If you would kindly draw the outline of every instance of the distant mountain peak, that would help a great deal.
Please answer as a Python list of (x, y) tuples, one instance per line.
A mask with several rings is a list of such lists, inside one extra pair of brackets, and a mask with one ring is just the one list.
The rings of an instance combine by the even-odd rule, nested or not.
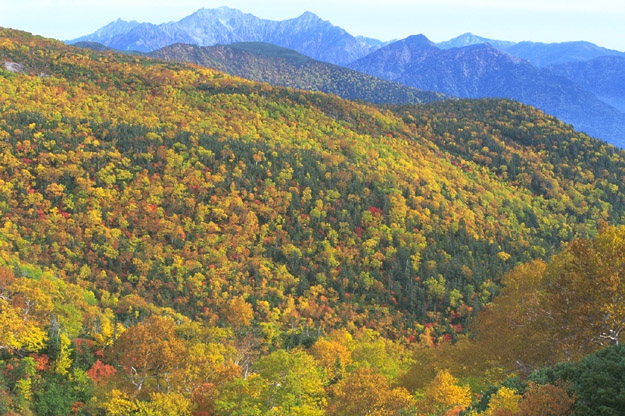
[(414, 34), (416, 35), (411, 35), (405, 38), (404, 40), (416, 40), (423, 41), (427, 42), (432, 43), (424, 34)]
[(475, 43), (482, 43), (481, 41), (486, 39), (471, 33), (473, 32), (466, 32), (462, 34), (452, 39), (452, 40), (461, 41), (465, 41), (468, 45), (471, 42), (475, 41)]
[(402, 42), (411, 47), (418, 47), (437, 48), (437, 45), (426, 37), (425, 35), (421, 34), (412, 35), (399, 42)]
[[(230, 6), (221, 6), (214, 9), (213, 10), (223, 11), (228, 12), (236, 12), (241, 13), (241, 11), (237, 9), (229, 7)], [(209, 9), (204, 9), (207, 10), (211, 10)]]
[(505, 50), (509, 53), (529, 61), (534, 65), (542, 67), (550, 65), (567, 63), (568, 62), (576, 62), (587, 61), (602, 56), (625, 56), (623, 52), (607, 49), (586, 41), (573, 41), (554, 43), (550, 43), (523, 41)]
[[(321, 25), (329, 27), (334, 27), (330, 22), (321, 18), (317, 15), (309, 11), (307, 11), (299, 16), (293, 19), (287, 20), (288, 21), (297, 22), (298, 25), (301, 25), (302, 28), (306, 27), (310, 27), (321, 26)], [(341, 28), (336, 27), (345, 33), (347, 33)]]
[(524, 62), (527, 64), (526, 60), (515, 56), (499, 48), (488, 43), (480, 43), (478, 44), (474, 44), (460, 49), (459, 53), (464, 54), (466, 53), (479, 54), (479, 53), (486, 54), (496, 57), (504, 58), (512, 63), (517, 64)]
[(139, 23), (138, 21), (134, 20), (131, 21), (127, 21), (121, 18), (119, 18), (112, 22), (111, 22), (102, 28), (100, 29), (102, 29), (115, 26), (126, 25), (138, 25)]
[(224, 6), (217, 8), (203, 8), (182, 19), (181, 21), (190, 18), (194, 17), (204, 19), (230, 19), (232, 18), (246, 15), (246, 14), (236, 9), (230, 8), (226, 6)]
[(135, 28), (141, 24), (135, 20), (128, 21), (118, 18), (98, 30), (91, 35), (77, 39), (71, 42), (72, 43), (83, 41), (90, 41), (104, 44), (106, 40), (116, 36), (123, 36), (130, 32)]
[(308, 10), (298, 17), (281, 21), (263, 19), (230, 7), (223, 6), (215, 9), (202, 8), (176, 22), (165, 23), (157, 25), (149, 23), (126, 22), (119, 19), (99, 29), (95, 33), (67, 42), (97, 42), (114, 49), (127, 51), (134, 50), (142, 52), (150, 52), (177, 43), (185, 43), (203, 46), (241, 42), (266, 42), (295, 50), (312, 58), (341, 65), (356, 60), (381, 47), (383, 43), (372, 40), (364, 41), (357, 39), (343, 29), (333, 25)]
[[(464, 98), (503, 97), (516, 100), (539, 108), (558, 117), (582, 130), (615, 143), (623, 143), (624, 138), (625, 115), (604, 102), (591, 92), (577, 85), (571, 80), (555, 75), (549, 70), (535, 67), (528, 61), (487, 43), (444, 49), (418, 47), (420, 37), (411, 37), (384, 47), (349, 65), (353, 69), (375, 76), (421, 89), (435, 91)], [(616, 89), (614, 83), (605, 88), (596, 90), (601, 94), (612, 93)], [(621, 69), (617, 66), (609, 66), (617, 72)], [(613, 103), (619, 104), (618, 97), (614, 97)]]
[(194, 13), (192, 14), (197, 14), (204, 15), (208, 14), (213, 15), (218, 14), (223, 15), (244, 14), (240, 10), (228, 7), (229, 6), (219, 6), (221, 7), (213, 8), (202, 8), (198, 10)]
[(479, 44), (483, 44), (487, 43), (497, 48), (501, 49), (505, 49), (514, 45), (514, 42), (491, 39), (479, 36), (474, 34), (470, 32), (466, 32), (458, 36), (447, 41), (438, 43), (437, 46), (443, 49), (460, 48), (473, 45)]
[(299, 18), (310, 18), (317, 19), (321, 20), (321, 18), (317, 15), (314, 13), (309, 11), (305, 11)]

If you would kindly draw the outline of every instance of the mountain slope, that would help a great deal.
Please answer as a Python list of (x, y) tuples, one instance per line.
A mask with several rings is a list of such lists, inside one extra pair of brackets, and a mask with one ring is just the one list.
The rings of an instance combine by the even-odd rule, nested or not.
[(378, 47), (373, 40), (359, 40), (343, 30), (307, 11), (297, 18), (281, 21), (265, 20), (229, 7), (221, 7), (216, 9), (201, 9), (177, 22), (164, 23), (159, 25), (147, 23), (127, 22), (119, 20), (108, 25), (89, 35), (70, 41), (72, 43), (83, 41), (96, 41), (114, 49), (130, 51), (150, 52), (175, 43), (184, 43), (205, 46), (238, 42), (265, 42), (293, 49), (313, 58), (337, 64), (345, 64), (361, 57)]
[(355, 37), (357, 39), (372, 47), (373, 49), (377, 49), (381, 47), (385, 46), (396, 41), (397, 39), (392, 40), (388, 41), (383, 41), (376, 39), (360, 35)]
[(119, 297), (137, 295), (159, 305), (217, 322), (227, 320), (228, 303), (243, 295), (256, 322), (267, 322), (273, 308), (286, 314), (273, 317), (276, 328), (336, 328), (345, 323), (414, 335), (414, 322), (431, 323), (437, 336), (450, 335), (446, 325), (466, 322), (469, 308), (480, 308), (497, 290), (497, 277), (517, 263), (550, 253), (562, 242), (579, 235), (593, 234), (600, 221), (620, 222), (625, 214), (625, 153), (586, 136), (535, 109), (502, 100), (449, 102), (391, 110), (341, 100), (332, 96), (258, 84), (212, 70), (115, 53), (83, 50), (4, 29), (1, 44), (3, 60), (30, 69), (26, 74), (0, 70), (1, 132), (4, 153), (0, 171), (2, 227), (10, 234), (9, 245), (25, 260), (52, 268), (59, 276), (79, 281), (95, 292)]
[(442, 49), (459, 48), (479, 44), (483, 44), (487, 43), (500, 49), (504, 50), (516, 44), (514, 42), (497, 40), (493, 39), (486, 38), (475, 35), (469, 32), (468, 32), (444, 42), (440, 42), (436, 45)]
[(617, 56), (603, 56), (587, 61), (569, 63), (549, 66), (548, 69), (558, 75), (569, 79), (584, 88), (594, 93), (601, 99), (623, 112), (625, 112), (625, 57)]
[(401, 77), (413, 65), (423, 61), (429, 55), (439, 50), (436, 45), (423, 35), (414, 35), (404, 39), (393, 43), (377, 50), (365, 57), (348, 65), (348, 67), (365, 73), (374, 74), (382, 78), (390, 80), (395, 80)]
[(459, 48), (481, 44), (489, 44), (516, 57), (524, 59), (536, 66), (541, 67), (552, 65), (557, 65), (572, 62), (577, 62), (586, 61), (603, 56), (625, 56), (624, 52), (609, 49), (601, 47), (589, 42), (581, 41), (575, 41), (556, 43), (548, 43), (525, 41), (516, 43), (514, 42), (491, 39), (478, 36), (471, 33), (465, 33), (455, 38), (436, 44), (439, 48), (444, 49)]
[(413, 87), (467, 98), (500, 97), (510, 98), (535, 106), (572, 124), (577, 128), (615, 144), (625, 145), (625, 115), (602, 101), (593, 94), (565, 78), (555, 75), (548, 70), (536, 68), (526, 61), (519, 59), (486, 44), (480, 44), (467, 47), (442, 50), (427, 42), (425, 37), (413, 37), (387, 46), (349, 65), (353, 69)]
[(580, 41), (553, 43), (530, 42), (524, 41), (505, 48), (505, 51), (520, 58), (525, 59), (535, 65), (540, 67), (571, 62), (587, 61), (602, 56), (625, 56), (625, 53), (619, 51), (607, 49), (588, 42)]
[(141, 24), (135, 21), (128, 22), (121, 19), (118, 19), (110, 23), (99, 29), (95, 32), (89, 35), (89, 39), (83, 38), (77, 39), (72, 43), (83, 41), (89, 41), (104, 44), (111, 41), (117, 37), (123, 36), (131, 31)]
[(209, 47), (203, 47), (181, 44), (172, 45), (153, 52), (148, 55), (156, 58), (171, 61), (192, 63), (216, 69), (233, 75), (271, 84), (336, 94), (343, 98), (354, 100), (361, 100), (379, 104), (415, 103), (435, 101), (444, 98), (441, 94), (419, 90), (361, 73), (342, 67), (311, 59), (292, 50), (265, 43), (236, 43), (229, 45), (220, 45)]
[[(233, 414), (354, 414), (374, 395), (379, 408), (411, 411), (414, 405), (431, 406), (430, 394), (420, 399), (401, 386), (401, 379), (424, 386), (441, 378), (422, 370), (449, 363), (451, 347), (429, 348), (459, 339), (474, 314), (497, 295), (502, 275), (522, 262), (551, 256), (562, 243), (580, 236), (593, 236), (604, 223), (623, 223), (625, 216), (625, 152), (579, 132), (534, 108), (506, 100), (458, 100), (382, 108), (323, 94), (261, 84), (204, 68), (112, 52), (76, 48), (21, 32), (0, 29), (0, 336), (1, 409), (16, 414)], [(464, 354), (469, 362), (501, 353), (490, 348), (486, 355)], [(568, 338), (569, 322), (556, 328)], [(519, 322), (500, 318), (502, 328)], [(466, 371), (465, 361), (452, 364)], [(447, 361), (430, 360), (440, 353)]]
[(104, 51), (111, 50), (111, 48), (109, 48), (102, 44), (97, 42), (92, 42), (87, 41), (83, 42), (79, 42), (72, 44), (72, 46), (97, 51)]

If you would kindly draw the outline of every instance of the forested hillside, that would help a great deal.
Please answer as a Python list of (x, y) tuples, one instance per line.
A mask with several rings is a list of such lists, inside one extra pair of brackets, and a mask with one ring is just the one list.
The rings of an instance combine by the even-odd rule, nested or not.
[(366, 101), (377, 104), (412, 104), (436, 101), (446, 98), (443, 94), (421, 90), (385, 80), (339, 66), (315, 60), (289, 49), (260, 42), (243, 42), (227, 45), (220, 45), (205, 47), (183, 44), (171, 45), (148, 54), (162, 60), (193, 63), (252, 80), (283, 86), (335, 94), (345, 99)]
[[(402, 409), (441, 414), (424, 407), (448, 379), (445, 372), (416, 384), (407, 380), (416, 364), (414, 351), (447, 345), (461, 337), (472, 316), (498, 293), (502, 276), (520, 263), (547, 257), (573, 238), (594, 236), (600, 224), (624, 222), (625, 154), (529, 107), (503, 100), (449, 102), (389, 109), (342, 100), (332, 96), (255, 83), (208, 69), (101, 51), (86, 51), (4, 28), (0, 32), (0, 305), (0, 340), (3, 392), (0, 408), (11, 414), (353, 414), (356, 398), (380, 393), (368, 401), (372, 414), (393, 415)], [(460, 394), (463, 407), (471, 401), (469, 392)]]

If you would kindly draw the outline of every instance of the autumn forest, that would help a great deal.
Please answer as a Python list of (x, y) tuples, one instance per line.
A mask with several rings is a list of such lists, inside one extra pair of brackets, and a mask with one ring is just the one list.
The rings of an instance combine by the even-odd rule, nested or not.
[(407, 106), (377, 105), (236, 78), (212, 69), (108, 51), (84, 50), (22, 32), (0, 28), (0, 415), (309, 415), (467, 415), (476, 416), (621, 415), (625, 408), (625, 351), (619, 342), (625, 323), (625, 159), (625, 152), (584, 134), (534, 108), (509, 100), (448, 100)]

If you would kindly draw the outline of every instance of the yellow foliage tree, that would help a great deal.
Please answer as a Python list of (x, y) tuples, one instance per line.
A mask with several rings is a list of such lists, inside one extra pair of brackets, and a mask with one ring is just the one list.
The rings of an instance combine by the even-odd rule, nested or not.
[(225, 318), (229, 325), (234, 328), (238, 328), (247, 326), (250, 324), (253, 317), (253, 312), (252, 305), (245, 301), (244, 297), (239, 296), (231, 299), (227, 302), (224, 313)]
[(150, 394), (150, 401), (146, 402), (137, 402), (137, 410), (134, 414), (137, 416), (189, 416), (192, 414), (193, 406), (189, 399), (178, 393), (157, 393), (159, 392)]
[(426, 388), (423, 399), (419, 403), (418, 409), (425, 414), (445, 415), (449, 412), (453, 412), (462, 410), (471, 403), (471, 392), (469, 386), (462, 386), (458, 384), (458, 380), (446, 370), (439, 372), (433, 381)]
[(386, 377), (369, 368), (360, 368), (334, 386), (334, 398), (328, 407), (328, 414), (339, 416), (364, 415), (371, 416), (393, 416), (404, 410), (411, 408), (415, 403), (415, 399), (406, 389), (399, 387), (393, 388)]
[(119, 338), (114, 348), (119, 355), (119, 361), (123, 369), (139, 393), (147, 381), (152, 381), (156, 384), (152, 386), (156, 391), (168, 390), (169, 382), (173, 371), (181, 365), (181, 358), (185, 356), (187, 349), (182, 340), (176, 334), (176, 323), (170, 316), (152, 316), (147, 320), (127, 329)]
[(341, 378), (345, 375), (345, 368), (351, 361), (351, 355), (349, 350), (343, 345), (336, 341), (332, 340), (320, 339), (310, 348), (310, 353), (325, 371), (329, 380), (337, 380)]
[(72, 365), (71, 352), (71, 341), (67, 335), (62, 332), (59, 337), (59, 348), (60, 350), (58, 356), (54, 365), (54, 369), (56, 373), (63, 375), (67, 374), (69, 369)]
[(48, 335), (43, 326), (48, 323), (49, 314), (54, 307), (50, 295), (42, 290), (38, 282), (27, 278), (16, 278), (10, 269), (0, 267), (0, 350), (6, 350), (12, 352), (23, 350), (34, 352), (43, 348), (48, 339)]
[(501, 387), (491, 398), (486, 413), (487, 416), (493, 416), (514, 415), (519, 413), (519, 403), (522, 397), (522, 396), (517, 393), (513, 390), (506, 387)]
[(605, 227), (594, 240), (577, 240), (568, 245), (565, 251), (554, 258), (550, 263), (546, 273), (549, 296), (546, 305), (549, 310), (555, 339), (564, 353), (566, 359), (576, 359), (595, 350), (598, 344), (618, 344), (625, 327), (625, 227)]
[(563, 387), (549, 384), (545, 385), (538, 385), (531, 383), (519, 404), (520, 416), (568, 416), (575, 401), (567, 392)]
[(43, 348), (47, 339), (47, 334), (39, 326), (27, 319), (22, 315), (4, 299), (0, 299), (0, 349), (11, 351), (20, 350), (37, 351)]
[(106, 398), (98, 403), (97, 407), (105, 411), (106, 414), (112, 416), (126, 416), (134, 413), (138, 407), (136, 401), (132, 399), (126, 394), (114, 388)]

